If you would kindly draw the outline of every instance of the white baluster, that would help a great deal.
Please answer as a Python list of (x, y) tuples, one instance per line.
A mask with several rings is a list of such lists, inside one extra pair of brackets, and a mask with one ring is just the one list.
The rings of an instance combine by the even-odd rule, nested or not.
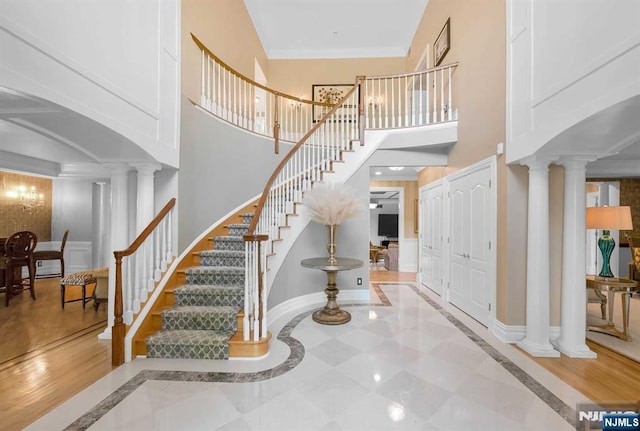
[(163, 219), (160, 223), (158, 227), (161, 243), (161, 272), (164, 273), (168, 267), (167, 256), (167, 242), (165, 225), (166, 223), (166, 219)]
[(131, 287), (131, 295), (132, 299), (131, 308), (133, 313), (137, 313), (140, 309), (140, 298), (139, 293), (142, 287), (142, 275), (137, 264), (138, 257), (136, 256), (137, 252), (136, 254), (130, 256), (129, 258), (132, 265), (132, 269), (133, 277)]
[(452, 103), (452, 69), (450, 66), (448, 69), (448, 120), (451, 121), (452, 119), (452, 110), (453, 112)]
[(161, 276), (161, 258), (160, 239), (157, 232), (152, 233), (153, 241), (155, 266), (154, 271), (154, 280), (159, 280)]
[(440, 104), (441, 108), (440, 115), (440, 122), (442, 122), (445, 120), (444, 103), (445, 99), (444, 98), (444, 69), (440, 69)]
[(409, 86), (408, 81), (409, 77), (405, 75), (404, 80), (404, 91), (405, 99), (404, 97), (405, 102), (404, 113), (404, 123), (405, 127), (409, 126), (409, 99), (408, 88)]
[(153, 277), (153, 268), (154, 254), (155, 250), (153, 248), (153, 231), (145, 241), (146, 250), (144, 263), (145, 273), (145, 281), (147, 292), (153, 292), (156, 286)]
[(123, 293), (125, 296), (124, 312), (123, 317), (125, 325), (130, 325), (133, 321), (133, 281), (131, 265), (130, 256), (123, 259), (124, 273), (123, 279), (126, 280), (126, 286), (123, 286)]
[(173, 234), (172, 229), (172, 218), (173, 208), (167, 215), (166, 231), (167, 245), (166, 260), (170, 263), (173, 259), (173, 249), (172, 238)]

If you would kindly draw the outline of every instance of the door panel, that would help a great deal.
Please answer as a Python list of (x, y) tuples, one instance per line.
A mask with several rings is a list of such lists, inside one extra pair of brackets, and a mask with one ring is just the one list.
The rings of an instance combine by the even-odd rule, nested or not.
[(450, 215), (451, 226), (450, 230), (451, 246), (449, 255), (450, 263), (450, 301), (463, 311), (483, 324), (488, 325), (490, 314), (489, 308), (490, 296), (490, 266), (491, 256), (489, 243), (492, 233), (492, 226), (491, 191), (489, 184), (492, 169), (486, 168), (455, 180), (451, 182)]
[(421, 282), (426, 285), (429, 283), (431, 275), (431, 262), (429, 248), (430, 234), (429, 222), (430, 218), (428, 214), (429, 212), (429, 207), (428, 190), (422, 190), (420, 193), (421, 213), (420, 228), (420, 233), (422, 242), (421, 245), (421, 263), (420, 267), (421, 275)]

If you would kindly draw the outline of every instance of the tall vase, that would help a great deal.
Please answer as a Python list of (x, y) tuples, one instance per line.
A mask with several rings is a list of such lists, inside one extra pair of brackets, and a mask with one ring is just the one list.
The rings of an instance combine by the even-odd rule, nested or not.
[(337, 230), (338, 225), (327, 225), (329, 236), (329, 243), (327, 248), (329, 253), (329, 260), (328, 258), (329, 263), (333, 264), (337, 263), (336, 254), (336, 243), (335, 238)]

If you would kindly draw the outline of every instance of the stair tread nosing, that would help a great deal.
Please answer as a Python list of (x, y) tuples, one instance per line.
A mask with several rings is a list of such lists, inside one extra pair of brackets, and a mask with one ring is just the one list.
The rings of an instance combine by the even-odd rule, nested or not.
[(219, 273), (240, 274), (244, 274), (244, 267), (224, 266), (211, 266), (201, 265), (199, 266), (193, 266), (185, 270), (186, 274), (211, 273)]
[(212, 249), (210, 250), (204, 250), (199, 252), (200, 257), (201, 256), (238, 256), (242, 257), (246, 254), (244, 250), (220, 250)]
[(173, 329), (171, 330), (163, 329), (145, 338), (146, 344), (165, 344), (188, 345), (212, 345), (228, 341), (235, 332), (235, 331), (198, 330), (184, 329)]
[(244, 295), (244, 286), (215, 285), (211, 284), (194, 285), (188, 284), (184, 284), (174, 289), (174, 295), (187, 294), (200, 293), (204, 294), (219, 295), (237, 295), (241, 294)]
[(176, 305), (161, 312), (162, 318), (179, 315), (184, 316), (184, 315), (191, 316), (202, 316), (212, 314), (236, 316), (240, 310), (239, 307), (216, 305)]

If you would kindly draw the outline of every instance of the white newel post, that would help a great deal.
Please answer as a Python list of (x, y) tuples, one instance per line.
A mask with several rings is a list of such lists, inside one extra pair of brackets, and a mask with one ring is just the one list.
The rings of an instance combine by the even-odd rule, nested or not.
[(124, 164), (116, 164), (107, 166), (111, 171), (111, 212), (110, 216), (111, 248), (108, 254), (109, 269), (108, 288), (108, 318), (107, 327), (99, 338), (104, 339), (111, 339), (111, 332), (114, 322), (115, 280), (115, 259), (112, 251), (125, 249), (128, 245), (128, 222), (127, 218), (128, 210), (127, 199), (128, 193), (128, 178), (129, 166)]
[(524, 162), (529, 168), (527, 255), (526, 304), (526, 337), (518, 343), (521, 348), (536, 357), (559, 357), (560, 353), (552, 347), (549, 341), (550, 298), (549, 241), (549, 169), (550, 159), (531, 158)]
[[(136, 236), (140, 234), (147, 226), (154, 216), (154, 197), (155, 193), (154, 184), (154, 173), (160, 169), (160, 165), (153, 163), (141, 163), (132, 165), (137, 171), (137, 186), (136, 229)], [(153, 233), (139, 249), (135, 256), (135, 270), (133, 271), (135, 275), (135, 289), (133, 307), (134, 312), (138, 312), (142, 303), (146, 302), (147, 296), (147, 292), (153, 289)]]
[(564, 211), (563, 236), (561, 310), (561, 335), (555, 344), (559, 351), (570, 357), (579, 358), (594, 358), (598, 356), (585, 344), (586, 332), (586, 310), (587, 294), (585, 285), (586, 237), (585, 223), (586, 201), (586, 164), (588, 160), (572, 159), (560, 161), (565, 168), (564, 191)]

